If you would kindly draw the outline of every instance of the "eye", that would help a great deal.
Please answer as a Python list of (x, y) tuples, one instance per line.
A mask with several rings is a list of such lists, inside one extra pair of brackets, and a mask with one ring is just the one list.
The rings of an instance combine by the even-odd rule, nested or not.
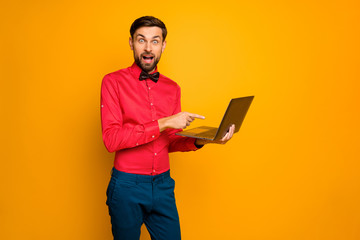
[(155, 44), (158, 44), (158, 40), (153, 40), (154, 45)]
[(139, 39), (139, 42), (142, 43), (144, 42), (144, 39)]

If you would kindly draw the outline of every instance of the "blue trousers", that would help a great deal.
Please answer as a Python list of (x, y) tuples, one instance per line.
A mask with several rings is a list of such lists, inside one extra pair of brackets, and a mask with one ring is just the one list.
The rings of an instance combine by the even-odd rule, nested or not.
[(112, 232), (115, 240), (139, 240), (142, 223), (145, 223), (152, 240), (181, 240), (179, 219), (174, 194), (175, 181), (170, 176), (170, 170), (161, 174), (152, 176), (144, 175), (132, 174), (119, 171), (113, 168), (110, 181), (106, 192), (107, 196), (106, 204), (108, 205), (110, 218), (111, 216)]

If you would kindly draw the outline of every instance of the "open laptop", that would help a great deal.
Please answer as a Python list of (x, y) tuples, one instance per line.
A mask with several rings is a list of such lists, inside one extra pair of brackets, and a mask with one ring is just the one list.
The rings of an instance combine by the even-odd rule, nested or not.
[(204, 126), (182, 131), (175, 134), (177, 135), (196, 138), (210, 140), (219, 140), (223, 138), (226, 134), (229, 128), (233, 124), (235, 124), (235, 133), (239, 131), (240, 128), (248, 110), (253, 100), (254, 96), (247, 96), (249, 97), (244, 97), (231, 99), (226, 111), (220, 124), (219, 128)]

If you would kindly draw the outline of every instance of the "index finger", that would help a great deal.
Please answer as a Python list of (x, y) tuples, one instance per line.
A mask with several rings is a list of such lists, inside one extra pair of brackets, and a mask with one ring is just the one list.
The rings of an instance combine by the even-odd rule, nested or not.
[(202, 119), (205, 119), (205, 116), (200, 115), (192, 113), (188, 113), (190, 117)]

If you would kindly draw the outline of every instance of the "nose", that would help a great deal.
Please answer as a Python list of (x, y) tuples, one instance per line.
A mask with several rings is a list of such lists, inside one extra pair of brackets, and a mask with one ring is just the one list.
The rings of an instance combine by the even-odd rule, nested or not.
[(151, 46), (150, 42), (147, 42), (145, 45), (145, 51), (150, 52), (151, 52)]

